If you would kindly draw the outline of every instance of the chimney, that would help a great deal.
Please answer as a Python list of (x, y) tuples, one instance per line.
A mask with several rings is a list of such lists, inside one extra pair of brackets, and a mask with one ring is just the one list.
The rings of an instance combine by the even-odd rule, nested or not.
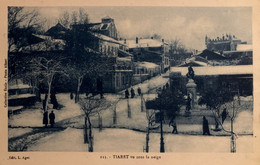
[(163, 44), (164, 43), (164, 39), (162, 39)]
[(126, 39), (124, 39), (124, 44), (126, 44)]
[(136, 37), (136, 44), (138, 44), (138, 37)]

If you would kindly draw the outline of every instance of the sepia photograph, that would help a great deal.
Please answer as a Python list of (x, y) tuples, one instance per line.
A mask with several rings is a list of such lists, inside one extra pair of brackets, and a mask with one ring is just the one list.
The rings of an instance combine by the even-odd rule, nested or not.
[(166, 152), (241, 153), (253, 153), (253, 60), (252, 25), (252, 7), (170, 7), (150, 6), (140, 7), (118, 6), (44, 7), (8, 6), (8, 152), (42, 151), (63, 152), (155, 152), (162, 153)]

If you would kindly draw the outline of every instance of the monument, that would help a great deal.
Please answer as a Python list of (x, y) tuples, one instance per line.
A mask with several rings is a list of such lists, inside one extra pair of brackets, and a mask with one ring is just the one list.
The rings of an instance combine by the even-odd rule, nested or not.
[(190, 65), (188, 68), (188, 73), (186, 75), (188, 79), (188, 83), (186, 85), (188, 99), (187, 97), (186, 108), (185, 114), (189, 115), (190, 114), (190, 110), (195, 108), (197, 97), (196, 92), (196, 88), (197, 86), (195, 82), (194, 81), (194, 76), (195, 76), (193, 68)]

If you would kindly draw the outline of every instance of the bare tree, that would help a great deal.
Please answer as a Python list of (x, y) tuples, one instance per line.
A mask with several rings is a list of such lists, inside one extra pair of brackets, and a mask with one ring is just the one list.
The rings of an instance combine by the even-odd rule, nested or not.
[(26, 11), (24, 7), (8, 7), (8, 52), (9, 54), (11, 50), (17, 52), (21, 47), (25, 45), (27, 41), (26, 42), (25, 34), (33, 29), (36, 30), (36, 29), (39, 31), (44, 20), (40, 17), (38, 11), (34, 10), (27, 10)]
[(93, 140), (92, 125), (91, 121), (91, 117), (94, 116), (99, 115), (97, 116), (101, 117), (101, 111), (106, 109), (110, 106), (112, 105), (103, 99), (97, 99), (92, 97), (88, 97), (86, 98), (81, 98), (78, 103), (83, 111), (84, 111), (85, 115), (84, 135), (84, 143), (88, 143), (88, 150), (89, 152), (93, 152), (94, 151)]
[(32, 74), (36, 75), (41, 81), (46, 82), (48, 86), (48, 91), (47, 98), (45, 101), (46, 104), (45, 105), (44, 110), (47, 110), (49, 100), (50, 96), (53, 79), (55, 75), (59, 73), (63, 73), (63, 68), (61, 64), (61, 60), (56, 58), (49, 58), (49, 59), (45, 57), (37, 57), (32, 59), (31, 70), (32, 68)]
[[(231, 105), (228, 111), (225, 107), (224, 110), (223, 109), (222, 113), (221, 117), (218, 115), (216, 111), (212, 111), (214, 116), (215, 116), (216, 122), (221, 126), (222, 130), (228, 133), (230, 133), (231, 137), (230, 145), (230, 152), (235, 153), (236, 151), (236, 138), (237, 134), (234, 131), (234, 121), (237, 115), (238, 111), (239, 101), (239, 97), (237, 96), (235, 96), (233, 100), (229, 102), (225, 103), (225, 105)], [(226, 128), (223, 124), (224, 121), (226, 117), (230, 118), (230, 128)], [(224, 119), (224, 112), (226, 116)], [(219, 118), (222, 118), (222, 122), (221, 119)]]
[(151, 127), (153, 127), (155, 124), (155, 117), (156, 111), (151, 109), (147, 110), (146, 111), (147, 127), (146, 138), (146, 152), (149, 152), (149, 138)]
[(58, 20), (61, 24), (67, 28), (70, 28), (71, 25), (80, 24), (85, 24), (85, 25), (89, 23), (89, 20), (88, 15), (85, 9), (81, 8), (78, 8), (80, 9), (71, 12), (67, 11), (64, 11), (60, 16)]

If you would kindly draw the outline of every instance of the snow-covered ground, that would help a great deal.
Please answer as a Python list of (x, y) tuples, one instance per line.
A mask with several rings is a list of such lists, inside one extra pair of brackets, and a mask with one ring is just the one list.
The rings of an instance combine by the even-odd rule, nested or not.
[[(14, 115), (10, 118), (9, 118), (8, 122), (9, 126), (18, 127), (18, 126), (27, 127), (39, 127), (43, 126), (42, 122), (43, 116), (43, 111), (41, 105), (41, 103), (37, 103), (39, 108), (33, 109), (27, 109), (21, 112), (20, 114)], [(59, 103), (60, 104), (64, 106), (64, 107), (59, 110), (53, 109), (49, 109), (48, 111), (49, 113), (53, 110), (56, 115), (55, 122), (58, 122), (62, 120), (75, 117), (80, 115), (83, 114), (83, 111), (81, 110), (79, 105), (74, 103), (74, 100), (70, 100), (70, 98), (69, 94), (57, 94), (57, 96), (56, 96)], [(52, 104), (50, 104), (49, 107), (52, 107)]]
[[(136, 92), (136, 97), (129, 100), (131, 117), (128, 117), (128, 110), (127, 99), (124, 99), (124, 90), (119, 94), (105, 94), (105, 99), (112, 103), (119, 101), (116, 105), (113, 105), (107, 109), (103, 110), (101, 113), (104, 130), (100, 132), (94, 128), (94, 151), (101, 152), (105, 151), (118, 152), (142, 152), (145, 144), (145, 133), (132, 131), (133, 129), (145, 131), (147, 126), (146, 111), (141, 112), (141, 97), (137, 95), (137, 88), (140, 87), (143, 93), (145, 93), (149, 90), (165, 85), (169, 80), (159, 76), (133, 87)], [(84, 124), (84, 115), (78, 104), (74, 104), (74, 100), (70, 100), (70, 94), (56, 94), (58, 102), (63, 106), (60, 110), (56, 110), (50, 109), (49, 112), (53, 110), (56, 116), (55, 122), (57, 127), (61, 126), (67, 128), (65, 131), (51, 133), (46, 136), (43, 135), (36, 143), (28, 148), (29, 151), (87, 151), (87, 145), (83, 143), (83, 132), (82, 128)], [(230, 140), (229, 136), (205, 136), (183, 135), (186, 134), (193, 134), (202, 135), (202, 120), (201, 115), (197, 115), (197, 118), (187, 118), (183, 117), (176, 121), (180, 135), (165, 134), (165, 148), (166, 152), (229, 152)], [(14, 127), (42, 127), (43, 112), (41, 103), (36, 103), (38, 104), (30, 109), (26, 109), (19, 114), (13, 115), (8, 121), (9, 126)], [(241, 98), (241, 105), (237, 116), (234, 123), (234, 129), (236, 133), (243, 134), (253, 134), (253, 111), (251, 98)], [(253, 147), (253, 136), (240, 136), (237, 140), (237, 152), (251, 152)], [(150, 152), (159, 152), (159, 134), (154, 132), (159, 132), (159, 130), (154, 130), (150, 137)], [(33, 128), (9, 128), (8, 134), (9, 138), (16, 137), (31, 132)], [(98, 116), (91, 116), (91, 121), (94, 127), (98, 127)], [(145, 94), (144, 95), (145, 100), (156, 98), (156, 94)], [(166, 122), (163, 127), (164, 131), (170, 133), (172, 129)], [(230, 128), (230, 120), (227, 119), (224, 123), (224, 128)], [(116, 107), (116, 111), (117, 121), (115, 125), (113, 122), (113, 114)], [(212, 135), (229, 134), (224, 132), (216, 132), (211, 131)], [(209, 118), (210, 127), (214, 128), (214, 121)], [(185, 122), (190, 120), (194, 120), (194, 122)], [(197, 114), (195, 110), (192, 114)], [(126, 128), (124, 129), (117, 129), (119, 128)]]
[(24, 134), (27, 133), (31, 132), (33, 129), (29, 128), (14, 128), (16, 129), (9, 128), (8, 131), (8, 138), (11, 138), (19, 136)]
[[(105, 129), (101, 132), (94, 128), (94, 152), (142, 152), (145, 145), (146, 134), (144, 133), (123, 129)], [(230, 136), (199, 136), (185, 135), (165, 134), (164, 137), (165, 148), (165, 152), (201, 152), (226, 153), (230, 152)], [(69, 128), (64, 131), (47, 136), (41, 139), (35, 144), (33, 146), (29, 146), (28, 151), (53, 151), (88, 152), (88, 145), (83, 143), (83, 129), (78, 129)], [(253, 136), (239, 136), (236, 143), (238, 153), (244, 153), (253, 152)], [(149, 142), (150, 152), (159, 152), (160, 146), (160, 133), (151, 133)]]

